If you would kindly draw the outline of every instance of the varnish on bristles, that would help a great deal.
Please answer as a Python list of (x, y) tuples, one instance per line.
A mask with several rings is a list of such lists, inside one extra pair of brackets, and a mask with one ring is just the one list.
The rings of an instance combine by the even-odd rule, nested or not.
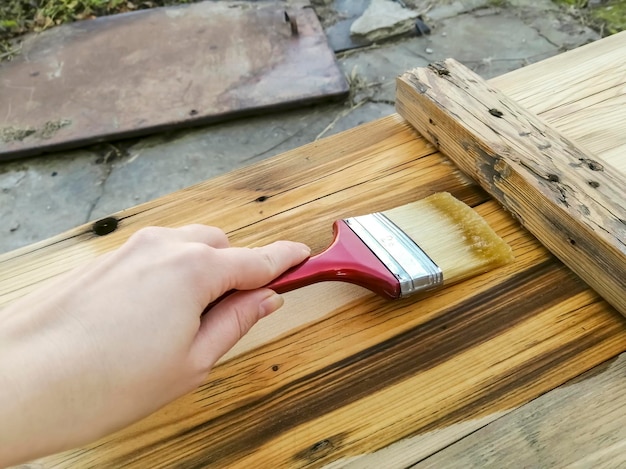
[(419, 201), (383, 212), (388, 218), (414, 240), (420, 247), (442, 270), (445, 285), (492, 269), (512, 261), (513, 257), (511, 247), (495, 233), (485, 220), (471, 208), (448, 193), (437, 193)]

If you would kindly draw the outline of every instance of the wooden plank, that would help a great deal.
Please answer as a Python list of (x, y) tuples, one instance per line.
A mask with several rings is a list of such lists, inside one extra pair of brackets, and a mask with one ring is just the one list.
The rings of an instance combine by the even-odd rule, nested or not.
[[(326, 467), (405, 467), (423, 459), (564, 382), (626, 350), (626, 321), (547, 251), (532, 237), (396, 114), (117, 214), (119, 228), (104, 236), (96, 236), (88, 224), (55, 238), (0, 256), (0, 304), (27, 293), (46, 279), (116, 247), (139, 228), (152, 224), (172, 226), (195, 222), (223, 225), (235, 245), (257, 245), (282, 237), (305, 241), (318, 251), (331, 239), (330, 222), (337, 217), (387, 209), (445, 189), (476, 208), (513, 247), (517, 260), (507, 267), (425, 296), (389, 303), (351, 285), (313, 286), (287, 294), (285, 308), (260, 322), (199, 389), (131, 427), (91, 445), (37, 461), (43, 467), (199, 467)], [(624, 132), (625, 121), (609, 123), (614, 132)], [(603, 54), (602, 44), (591, 44), (592, 53)], [(593, 143), (595, 135), (586, 135), (583, 144)]]
[[(570, 112), (570, 105), (574, 105), (580, 100), (607, 90), (620, 90), (622, 95), (624, 91), (624, 73), (626, 65), (626, 31), (576, 49), (574, 53), (560, 54), (489, 80), (490, 84), (503, 91), (525, 108), (540, 116), (550, 112)], [(594, 117), (601, 119), (601, 113)]]
[[(286, 307), (260, 324), (265, 330), (253, 343), (244, 341), (227, 362), (216, 368), (204, 386), (140, 423), (88, 447), (41, 461), (44, 467), (70, 467), (90, 464), (135, 467), (178, 465), (212, 467), (247, 467), (251, 464), (284, 467), (316, 466), (355, 458), (416, 433), (439, 431), (438, 446), (459, 434), (442, 435), (448, 427), (470, 420), (490, 419), (521, 404), (623, 349), (626, 330), (614, 313), (493, 202), (483, 202), (484, 194), (467, 186), (455, 187), (455, 169), (436, 154), (425, 154), (418, 166), (391, 165), (390, 172), (356, 187), (360, 190), (333, 191), (332, 181), (341, 174), (318, 181), (317, 193), (328, 191), (323, 204), (324, 211), (343, 203), (341, 210), (347, 210), (357, 194), (380, 190), (381, 195), (406, 177), (419, 192), (425, 188), (415, 183), (415, 174), (428, 174), (426, 185), (443, 184), (464, 200), (478, 205), (477, 210), (513, 246), (516, 257), (515, 265), (416, 301), (387, 302), (359, 289), (344, 290), (341, 299), (306, 289), (288, 294)], [(231, 233), (242, 244), (253, 244), (280, 226), (299, 236), (314, 229), (318, 223), (301, 215), (312, 208), (305, 205), (285, 212), (283, 220), (270, 217)], [(406, 158), (406, 147), (398, 146), (393, 158)], [(317, 143), (315, 152), (324, 156), (331, 149)], [(245, 188), (251, 180), (239, 176), (233, 180)], [(341, 156), (342, 162), (354, 161), (354, 152)], [(291, 318), (291, 330), (281, 329), (281, 322)], [(237, 213), (223, 214), (227, 220), (237, 220)], [(292, 219), (304, 220), (304, 225), (293, 226)], [(382, 158), (389, 164), (391, 153)]]
[(561, 467), (584, 468), (616, 468), (626, 466), (626, 413), (622, 411), (626, 406), (626, 355), (622, 354), (615, 360), (537, 399), (531, 403), (489, 424), (455, 444), (421, 462), (415, 468), (467, 467)]
[[(602, 155), (602, 159), (626, 174), (626, 159), (622, 157), (626, 147), (626, 132), (618, 131), (623, 120), (626, 103), (626, 84), (623, 78), (626, 74), (626, 31), (608, 37), (599, 42), (577, 49), (575, 54), (561, 54), (492, 79), (489, 82), (527, 109), (544, 119), (566, 136), (575, 137), (576, 142), (594, 153)], [(563, 72), (574, 70), (570, 73)]]
[[(205, 1), (193, 4), (156, 8), (72, 23), (27, 37), (22, 44), (21, 53), (13, 61), (0, 63), (0, 160), (115, 138), (144, 134), (170, 128), (203, 124), (248, 113), (278, 109), (346, 96), (348, 85), (327, 43), (324, 32), (315, 13), (306, 1), (292, 2), (287, 6), (282, 2)], [(286, 10), (298, 26), (298, 34), (292, 34), (291, 23), (284, 20)]]
[[(581, 110), (552, 117), (550, 112), (545, 114), (550, 117), (552, 125), (557, 126), (564, 135), (578, 135), (577, 140), (590, 136), (596, 137), (586, 139), (594, 142), (585, 146), (590, 154), (602, 155), (602, 161), (611, 165), (621, 173), (621, 175), (626, 176), (626, 161), (622, 156), (626, 150), (626, 134), (617, 134), (612, 133), (610, 124), (615, 121), (619, 122), (624, 119), (626, 104), (626, 87), (622, 87), (621, 93), (617, 96), (613, 94), (614, 90), (610, 93), (598, 93), (598, 98), (604, 100), (594, 102), (590, 99), (580, 99)], [(585, 121), (589, 124), (584, 125)]]
[(444, 62), (410, 71), (398, 78), (396, 106), (399, 112), (422, 134), (492, 195), (552, 252), (626, 316), (626, 180), (619, 171), (564, 136), (487, 83), (467, 68), (450, 58)]

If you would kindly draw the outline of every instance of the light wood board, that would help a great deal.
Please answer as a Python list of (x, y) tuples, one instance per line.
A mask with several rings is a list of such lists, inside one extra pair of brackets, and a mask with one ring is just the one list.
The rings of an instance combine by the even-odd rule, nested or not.
[[(331, 222), (336, 218), (392, 208), (444, 189), (470, 204), (512, 245), (517, 260), (509, 266), (425, 296), (389, 303), (353, 286), (339, 285), (308, 287), (286, 295), (286, 306), (260, 323), (212, 373), (203, 386), (139, 423), (87, 447), (37, 461), (43, 467), (373, 467), (404, 467), (419, 462), (492, 422), (501, 421), (515, 409), (626, 350), (626, 321), (542, 246), (396, 114), (120, 213), (118, 230), (98, 238), (87, 224), (57, 237), (0, 257), (0, 302), (5, 303), (30, 291), (45, 280), (118, 246), (140, 227), (152, 224), (174, 226), (195, 222), (221, 225), (237, 245), (254, 246), (282, 237), (307, 242), (317, 251), (329, 243)], [(558, 114), (558, 110), (602, 92), (594, 85), (579, 88), (560, 86), (574, 75), (583, 82), (600, 72), (611, 77), (616, 62), (626, 48), (626, 35), (621, 34), (563, 55), (559, 81), (552, 62), (502, 77), (497, 85), (533, 112)], [(588, 106), (583, 112), (589, 124), (575, 124), (567, 135), (585, 146), (621, 147), (626, 124), (623, 119), (603, 121), (602, 133), (588, 132), (596, 119)], [(624, 90), (624, 74), (606, 81), (606, 86)], [(518, 466), (515, 451), (500, 466)], [(614, 408), (615, 418), (623, 421), (626, 410)], [(524, 74), (546, 78), (536, 83)], [(603, 102), (596, 108), (600, 117), (607, 103)], [(585, 68), (587, 59), (594, 61), (596, 68)], [(610, 100), (623, 100), (623, 90)], [(541, 99), (545, 86), (553, 88)], [(613, 137), (617, 143), (599, 143)]]

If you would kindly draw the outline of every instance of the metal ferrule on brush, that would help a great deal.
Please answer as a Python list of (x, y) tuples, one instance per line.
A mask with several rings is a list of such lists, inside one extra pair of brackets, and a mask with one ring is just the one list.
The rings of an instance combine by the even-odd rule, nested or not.
[(401, 291), (400, 296), (405, 297), (417, 292), (437, 287), (443, 283), (443, 275), (441, 270), (415, 242), (389, 219), (380, 212), (371, 214), (344, 219), (344, 221), (351, 229), (371, 250), (399, 281)]

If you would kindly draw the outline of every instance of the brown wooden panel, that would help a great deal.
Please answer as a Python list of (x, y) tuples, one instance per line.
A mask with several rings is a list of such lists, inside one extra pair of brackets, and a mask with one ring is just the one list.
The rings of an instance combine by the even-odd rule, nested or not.
[[(218, 224), (226, 229), (235, 245), (253, 246), (281, 238), (303, 240), (319, 251), (331, 239), (330, 224), (334, 218), (391, 208), (445, 189), (471, 205), (512, 245), (516, 259), (511, 265), (430, 294), (395, 302), (385, 301), (362, 289), (344, 284), (316, 285), (286, 294), (285, 307), (259, 323), (213, 371), (205, 383), (198, 389), (137, 424), (93, 444), (37, 461), (44, 467), (351, 467), (408, 467), (587, 370), (626, 350), (626, 321), (553, 256), (479, 188), (475, 186), (396, 114), (302, 147), (115, 215), (120, 227), (106, 236), (96, 236), (88, 224), (46, 241), (0, 256), (0, 305), (25, 294), (44, 280), (116, 247), (139, 228), (152, 224), (175, 226), (191, 222)], [(611, 123), (613, 132), (624, 132), (624, 121)]]
[(109, 235), (97, 238), (87, 225), (38, 247), (21, 250), (2, 263), (3, 285), (19, 294), (32, 282), (32, 263), (38, 264), (37, 272), (58, 268), (53, 259), (64, 256), (64, 269), (117, 245), (138, 228), (151, 223), (173, 225), (195, 221), (223, 224), (238, 245), (254, 245), (281, 237), (303, 239), (320, 249), (329, 239), (331, 218), (386, 208), (435, 191), (448, 190), (475, 207), (513, 247), (517, 260), (508, 267), (417, 300), (386, 302), (359, 288), (315, 289), (306, 288), (287, 295), (287, 304), (279, 313), (261, 322), (213, 372), (204, 386), (142, 422), (78, 452), (70, 452), (47, 459), (44, 467), (84, 465), (184, 466), (245, 467), (253, 463), (283, 467), (319, 466), (335, 461), (351, 460), (400, 440), (506, 412), (623, 350), (626, 330), (620, 317), (556, 260), (479, 189), (468, 184), (446, 160), (402, 122), (394, 116), (293, 151), (255, 167), (243, 169), (119, 215), (121, 227)]
[[(47, 150), (157, 131), (161, 129), (205, 123), (248, 113), (303, 104), (318, 100), (343, 96), (348, 92), (348, 85), (337, 65), (315, 12), (303, 2), (289, 8), (282, 2), (207, 1), (195, 4), (145, 10), (64, 25), (26, 39), (20, 54), (13, 61), (0, 63), (0, 159), (31, 155)], [(290, 23), (285, 20), (286, 7), (290, 18), (296, 21), (298, 33), (293, 35)]]

